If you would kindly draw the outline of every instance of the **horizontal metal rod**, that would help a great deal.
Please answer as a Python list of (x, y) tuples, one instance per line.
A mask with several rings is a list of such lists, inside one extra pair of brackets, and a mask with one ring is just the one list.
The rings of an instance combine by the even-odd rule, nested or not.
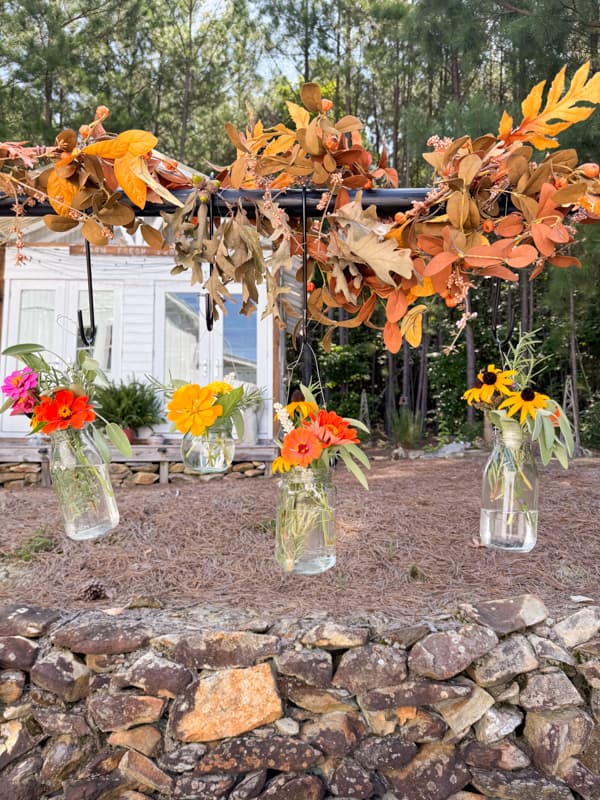
[[(364, 207), (374, 205), (382, 215), (392, 215), (396, 212), (409, 209), (414, 201), (422, 201), (430, 190), (425, 188), (400, 188), (398, 189), (376, 189), (363, 191), (362, 202)], [(256, 202), (264, 198), (264, 192), (260, 190), (242, 190), (226, 189), (213, 196), (213, 212), (218, 215), (225, 215), (241, 201), (244, 210), (252, 217)], [(289, 190), (273, 193), (273, 199), (292, 217), (302, 218), (302, 190)], [(138, 216), (147, 217), (159, 217), (161, 212), (173, 213), (177, 208), (171, 204), (147, 203), (143, 210), (133, 206)], [(323, 190), (308, 190), (306, 194), (306, 212), (308, 217), (320, 217), (323, 213), (322, 209), (317, 208), (322, 198)], [(54, 212), (50, 205), (45, 203), (26, 208), (25, 217), (40, 217)], [(14, 198), (0, 197), (0, 217), (13, 217)], [(184, 203), (191, 190), (178, 190), (171, 193)], [(123, 196), (123, 202), (131, 206), (127, 198)], [(353, 198), (357, 192), (352, 191), (348, 193)]]

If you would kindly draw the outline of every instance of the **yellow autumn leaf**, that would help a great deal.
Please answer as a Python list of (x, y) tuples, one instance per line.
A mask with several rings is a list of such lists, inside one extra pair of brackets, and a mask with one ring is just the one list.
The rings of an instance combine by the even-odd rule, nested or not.
[(418, 284), (410, 288), (407, 295), (409, 305), (418, 297), (425, 297), (434, 295), (436, 293), (432, 281), (431, 277), (424, 277), (422, 284)]
[(48, 198), (50, 203), (55, 212), (61, 216), (68, 216), (71, 209), (72, 200), (79, 189), (77, 185), (61, 177), (53, 167), (48, 176), (47, 188)]
[(600, 72), (595, 73), (588, 81), (590, 66), (589, 60), (575, 72), (570, 85), (564, 93), (566, 65), (554, 78), (547, 95), (545, 108), (541, 111), (543, 92), (546, 82), (540, 82), (534, 87), (522, 103), (523, 120), (515, 130), (509, 130), (509, 115), (503, 114), (498, 137), (507, 145), (520, 141), (528, 141), (540, 150), (556, 148), (558, 144), (554, 137), (573, 124), (583, 121), (591, 115), (600, 101)]
[(127, 153), (128, 147), (127, 142), (117, 137), (118, 138), (96, 142), (84, 147), (83, 152), (87, 155), (92, 155), (103, 158), (110, 159), (114, 159), (122, 157)]
[(427, 307), (422, 304), (409, 308), (401, 323), (401, 331), (402, 335), (412, 347), (417, 347), (420, 345), (422, 336), (422, 326), (423, 314)]
[(130, 154), (124, 156), (115, 160), (114, 165), (115, 176), (121, 188), (134, 205), (140, 208), (144, 208), (146, 202), (147, 190), (146, 183), (136, 173), (140, 172), (139, 161), (142, 156)]
[(308, 110), (288, 100), (286, 104), (291, 118), (296, 126), (296, 129), (307, 128), (310, 120), (310, 114)]
[(139, 156), (150, 152), (156, 145), (158, 141), (157, 137), (146, 131), (133, 129), (123, 132), (116, 139), (127, 143), (128, 152), (133, 155)]
[(276, 155), (287, 152), (296, 142), (296, 137), (291, 133), (289, 134), (281, 135), (272, 140), (263, 150), (262, 157)]

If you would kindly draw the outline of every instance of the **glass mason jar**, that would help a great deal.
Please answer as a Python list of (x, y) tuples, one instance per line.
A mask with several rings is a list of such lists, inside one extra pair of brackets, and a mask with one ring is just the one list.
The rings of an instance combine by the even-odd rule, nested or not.
[(49, 465), (53, 488), (58, 499), (64, 518), (65, 530), (68, 537), (75, 540), (85, 540), (98, 538), (116, 527), (119, 521), (119, 515), (109, 474), (108, 466), (103, 460), (86, 428), (80, 430), (69, 428), (50, 433), (51, 444)]
[(538, 509), (538, 474), (532, 453), (529, 433), (521, 428), (518, 422), (510, 420), (499, 429), (494, 429), (494, 446), (484, 470), (480, 522), (480, 539), (484, 546), (515, 551), (528, 552), (535, 546), (537, 535)]
[(235, 448), (235, 441), (233, 437), (233, 426), (231, 416), (222, 421), (218, 419), (201, 436), (194, 436), (189, 432), (184, 435), (181, 447), (182, 459), (185, 466), (190, 470), (201, 474), (226, 472), (233, 460)]
[(332, 482), (330, 469), (292, 468), (280, 481), (278, 487), (276, 530), (276, 559), (285, 572), (309, 575), (324, 572), (336, 564), (336, 542), (335, 511), (336, 489)]

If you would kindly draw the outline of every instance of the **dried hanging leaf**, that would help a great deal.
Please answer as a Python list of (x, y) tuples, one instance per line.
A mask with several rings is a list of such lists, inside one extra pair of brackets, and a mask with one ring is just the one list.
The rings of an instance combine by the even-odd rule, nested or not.
[(393, 290), (388, 297), (386, 305), (386, 317), (389, 322), (398, 322), (403, 317), (407, 310), (408, 306), (408, 301), (405, 293), (401, 289)]
[(72, 229), (78, 225), (78, 221), (66, 216), (47, 214), (43, 216), (43, 220), (46, 226), (51, 230), (57, 232), (65, 232)]
[(49, 202), (56, 213), (62, 216), (68, 216), (71, 209), (71, 203), (78, 191), (78, 186), (65, 178), (61, 178), (53, 168), (48, 175), (47, 190)]
[(334, 127), (340, 132), (344, 133), (361, 130), (364, 127), (362, 122), (354, 116), (350, 115), (346, 115), (336, 122)]
[(580, 182), (566, 186), (555, 193), (553, 197), (553, 202), (557, 205), (567, 205), (578, 204), (578, 201), (586, 194), (587, 188), (587, 184), (581, 180)]
[(307, 128), (310, 121), (310, 114), (306, 109), (288, 100), (286, 104), (291, 118), (295, 125), (296, 129)]
[(82, 226), (82, 234), (87, 241), (94, 245), (101, 246), (105, 246), (108, 242), (108, 240), (104, 233), (102, 227), (95, 220), (87, 219)]
[(163, 249), (165, 246), (165, 242), (161, 231), (147, 224), (142, 224), (140, 230), (145, 242), (152, 248), (157, 249)]
[(482, 166), (482, 159), (474, 153), (471, 153), (461, 159), (458, 172), (458, 177), (463, 180), (465, 187), (469, 187)]
[(412, 347), (419, 347), (422, 336), (422, 331), (423, 315), (427, 307), (421, 304), (410, 308), (403, 319), (401, 325), (401, 332), (403, 336)]
[(86, 146), (83, 151), (86, 155), (94, 155), (101, 158), (114, 159), (120, 158), (126, 154), (128, 150), (128, 143), (123, 139), (118, 137), (114, 139), (99, 141)]
[(137, 174), (140, 170), (139, 163), (141, 156), (128, 154), (115, 160), (114, 165), (115, 176), (121, 188), (134, 205), (142, 209), (144, 208), (146, 202), (147, 192), (147, 187), (145, 183)]
[(225, 123), (225, 130), (230, 140), (237, 150), (241, 150), (247, 153), (251, 153), (245, 142), (242, 139), (240, 134), (236, 127), (231, 123)]
[(402, 334), (397, 323), (387, 321), (383, 330), (383, 338), (386, 349), (392, 353), (398, 353), (402, 344)]
[(127, 149), (130, 154), (138, 156), (147, 154), (155, 147), (158, 142), (157, 137), (147, 131), (135, 130), (128, 130), (118, 135), (117, 140), (123, 142), (127, 145)]
[(110, 207), (106, 207), (98, 212), (98, 215), (103, 223), (125, 227), (131, 224), (135, 218), (135, 214), (132, 208), (122, 203), (116, 203)]
[(316, 113), (322, 112), (322, 98), (320, 88), (317, 83), (310, 82), (302, 84), (300, 91), (301, 100), (306, 109), (311, 112)]

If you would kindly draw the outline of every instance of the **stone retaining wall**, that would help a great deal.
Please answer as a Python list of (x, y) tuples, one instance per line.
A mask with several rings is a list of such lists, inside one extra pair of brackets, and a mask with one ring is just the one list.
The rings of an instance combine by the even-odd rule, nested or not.
[[(173, 483), (200, 480), (204, 481), (222, 478), (234, 479), (264, 476), (265, 472), (265, 463), (257, 461), (235, 463), (229, 472), (224, 475), (216, 474), (201, 476), (186, 469), (181, 462), (170, 462), (168, 472), (169, 482)], [(133, 462), (111, 463), (109, 467), (112, 482), (114, 486), (126, 486), (149, 485), (159, 482), (159, 463), (147, 462)], [(1, 463), (0, 468), (0, 488), (19, 489), (34, 485), (40, 485), (42, 481), (42, 469), (40, 463)]]
[(470, 800), (480, 797), (520, 800), (598, 800), (600, 796), (600, 606), (586, 605), (558, 620), (551, 620), (539, 598), (529, 595), (462, 608), (455, 616), (407, 626), (382, 622), (280, 619), (274, 622), (246, 613), (198, 607), (176, 612), (135, 607), (68, 613), (23, 606), (0, 608), (0, 799), (5, 800), (101, 800), (159, 798), (202, 800), (320, 800), (324, 798), (384, 798), (388, 800)]

